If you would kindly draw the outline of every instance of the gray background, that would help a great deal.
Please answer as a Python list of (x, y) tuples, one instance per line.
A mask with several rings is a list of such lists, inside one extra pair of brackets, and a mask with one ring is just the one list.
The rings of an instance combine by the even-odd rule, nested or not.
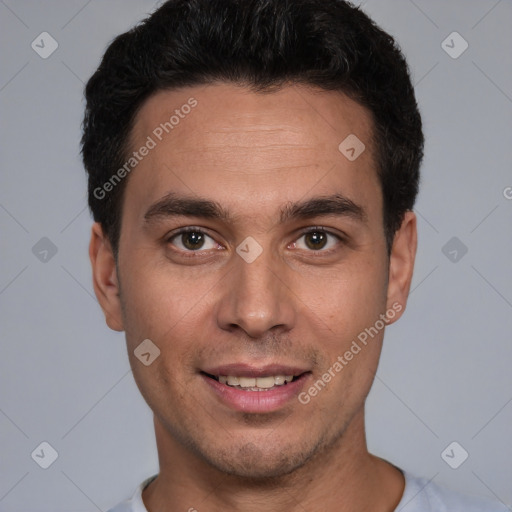
[[(1, 237), (0, 305), (1, 317), (0, 401), (0, 511), (103, 511), (131, 494), (137, 485), (158, 469), (151, 414), (133, 382), (122, 335), (109, 331), (93, 293), (87, 249), (91, 220), (86, 207), (86, 182), (79, 155), (83, 84), (93, 72), (108, 42), (154, 9), (155, 1), (127, 0), (20, 1), (0, 0), (2, 64), (0, 81), (1, 129), (0, 233)], [(419, 253), (408, 309), (402, 320), (388, 329), (381, 364), (367, 405), (369, 449), (406, 469), (462, 491), (490, 496), (512, 505), (512, 343), (512, 199), (512, 70), (509, 51), (512, 46), (512, 2), (491, 0), (369, 0), (363, 8), (398, 40), (409, 60), (423, 116), (427, 141), (422, 186), (416, 210), (419, 218)], [(42, 59), (30, 46), (43, 31), (49, 32), (60, 46), (48, 59)], [(458, 470), (449, 467), (440, 454), (455, 440), (470, 454)], [(53, 445), (59, 456), (45, 471), (30, 456), (43, 440)], [(440, 44), (455, 30), (470, 44), (467, 50), (454, 60)], [(461, 49), (460, 40), (447, 40), (452, 52)], [(58, 250), (44, 253), (46, 236)], [(461, 452), (458, 447), (450, 454), (456, 462)], [(454, 236), (456, 245), (444, 246)], [(463, 245), (469, 250), (461, 259)]]

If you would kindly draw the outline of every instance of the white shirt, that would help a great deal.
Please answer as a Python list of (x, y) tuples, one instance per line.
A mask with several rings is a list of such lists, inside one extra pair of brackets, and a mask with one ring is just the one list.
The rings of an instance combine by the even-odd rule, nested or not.
[[(445, 488), (425, 478), (418, 478), (404, 471), (405, 487), (404, 492), (395, 512), (509, 512), (508, 508), (503, 504), (491, 501), (484, 498), (465, 495)], [(107, 512), (148, 512), (142, 500), (142, 490), (158, 475), (154, 475), (143, 482), (137, 489), (131, 499), (126, 500)]]

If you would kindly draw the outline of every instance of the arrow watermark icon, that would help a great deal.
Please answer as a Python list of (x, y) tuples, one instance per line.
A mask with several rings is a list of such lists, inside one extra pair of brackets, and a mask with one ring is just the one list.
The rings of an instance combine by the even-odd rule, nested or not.
[(43, 59), (49, 58), (57, 49), (59, 45), (57, 41), (47, 32), (42, 32), (32, 41), (31, 46), (34, 51)]
[(442, 247), (442, 253), (453, 263), (458, 263), (465, 255), (468, 251), (468, 247), (458, 238), (454, 236)]
[(57, 460), (58, 456), (58, 452), (48, 442), (44, 441), (37, 446), (31, 453), (31, 458), (43, 469), (47, 469)]
[(148, 366), (152, 364), (160, 355), (160, 349), (149, 339), (145, 339), (136, 347), (134, 351), (134, 355), (141, 361), (143, 365)]
[(469, 46), (468, 42), (458, 32), (454, 31), (447, 36), (442, 42), (441, 45), (442, 49), (453, 59), (457, 59), (466, 51)]
[(441, 457), (452, 469), (456, 469), (462, 465), (466, 461), (470, 454), (457, 441), (453, 441), (441, 452)]
[(46, 263), (52, 259), (58, 251), (57, 247), (48, 237), (42, 237), (32, 248), (32, 252), (42, 263)]
[(237, 246), (236, 251), (247, 263), (251, 263), (256, 260), (263, 251), (263, 249), (257, 241), (252, 237), (250, 236), (245, 239)]
[(350, 161), (354, 161), (364, 152), (365, 148), (365, 144), (354, 134), (350, 134), (339, 144), (338, 148), (341, 153)]

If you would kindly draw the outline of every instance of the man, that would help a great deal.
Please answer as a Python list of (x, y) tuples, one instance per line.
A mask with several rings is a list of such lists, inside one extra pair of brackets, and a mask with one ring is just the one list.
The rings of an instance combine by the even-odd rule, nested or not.
[(340, 0), (169, 0), (140, 25), (115, 39), (87, 86), (82, 157), (89, 176), (89, 203), (95, 219), (90, 244), (94, 288), (110, 329), (125, 331), (130, 361), (137, 385), (153, 412), (160, 467), (159, 474), (145, 481), (130, 500), (111, 510), (116, 512), (243, 511), (498, 511), (506, 509), (482, 499), (464, 497), (413, 476), (366, 450), (363, 408), (378, 365), (385, 326), (397, 320), (405, 309), (416, 253), (416, 219), (412, 210), (417, 192), (423, 145), (421, 121), (404, 58), (391, 37), (379, 29), (358, 9)]

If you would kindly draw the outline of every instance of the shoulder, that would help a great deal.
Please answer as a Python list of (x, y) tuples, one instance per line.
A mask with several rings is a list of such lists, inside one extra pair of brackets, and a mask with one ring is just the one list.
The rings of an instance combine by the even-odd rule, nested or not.
[(394, 512), (508, 512), (509, 509), (503, 504), (498, 502), (494, 502), (485, 498), (467, 495), (448, 489), (425, 478), (416, 477), (404, 471), (405, 483), (404, 493), (400, 502)]
[(153, 476), (147, 479), (138, 486), (135, 492), (131, 498), (126, 500), (112, 508), (107, 512), (147, 512), (142, 499), (142, 492), (147, 485), (156, 478), (157, 475), (153, 475)]

